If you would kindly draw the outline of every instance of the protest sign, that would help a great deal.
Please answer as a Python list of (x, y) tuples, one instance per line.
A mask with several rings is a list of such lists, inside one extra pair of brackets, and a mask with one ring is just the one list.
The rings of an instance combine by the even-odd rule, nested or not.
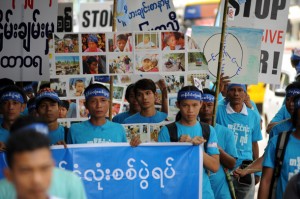
[(236, 27), (255, 28), (264, 30), (261, 40), (262, 41), (260, 62), (259, 77), (259, 82), (272, 83), (279, 83), (284, 46), (288, 16), (290, 0), (284, 0), (258, 1), (248, 0), (241, 4), (234, 0), (229, 1), (229, 6), (235, 10), (235, 14), (234, 19), (227, 22), (228, 27)]
[(0, 78), (9, 78), (16, 81), (24, 81), (49, 80), (49, 63), (48, 54), (49, 46), (47, 37), (51, 35), (51, 33), (56, 31), (57, 13), (57, 0), (42, 1), (24, 0), (17, 1), (12, 0), (10, 1), (0, 1), (0, 29), (2, 29), (0, 36), (0, 50), (1, 54), (0, 59)]
[[(113, 116), (122, 112), (128, 111), (128, 103), (125, 99), (125, 85), (133, 83), (142, 78), (148, 78), (153, 80), (157, 85), (157, 91), (158, 95), (155, 103), (158, 109), (161, 106), (162, 98), (158, 83), (160, 79), (167, 79), (166, 83), (168, 87), (168, 92), (176, 94), (184, 85), (192, 85), (195, 77), (200, 79), (204, 86), (209, 84), (210, 76), (206, 66), (198, 61), (197, 65), (194, 63), (200, 58), (205, 61), (203, 53), (200, 53), (192, 39), (179, 32), (161, 32), (153, 31), (151, 32), (128, 32), (106, 33), (102, 32), (90, 33), (54, 33), (52, 45), (51, 73), (51, 86), (55, 91), (59, 93), (60, 98), (69, 102), (70, 106), (69, 110), (70, 114), (59, 120), (63, 122), (76, 122), (88, 119), (89, 114), (84, 105), (85, 99), (83, 95), (84, 89), (92, 82), (100, 82), (108, 86), (109, 80), (109, 76), (114, 76), (114, 83)], [(178, 111), (174, 107), (173, 112), (169, 112), (171, 119)]]
[[(170, 143), (146, 144), (133, 148), (126, 144), (116, 144), (88, 145), (68, 145), (68, 149), (63, 149), (59, 146), (52, 149), (53, 156), (57, 167), (73, 171), (76, 174), (83, 180), (88, 198), (113, 198), (117, 199), (138, 198), (170, 198), (175, 199), (184, 198), (195, 199), (202, 198), (202, 182), (203, 164), (202, 147), (189, 144)], [(4, 168), (6, 165), (3, 153), (0, 157), (0, 168)]]
[(169, 0), (149, 0), (145, 1), (125, 0), (119, 0), (117, 7), (117, 31), (135, 31), (166, 30), (179, 31), (180, 27), (174, 7), (173, 2)]
[(112, 22), (113, 18), (112, 9), (112, 2), (107, 2), (103, 3), (84, 3), (80, 4), (80, 18), (79, 16), (80, 22), (79, 31), (82, 32), (111, 32), (112, 30)]
[(73, 3), (59, 3), (58, 6), (57, 26), (57, 31), (55, 32), (73, 32)]
[[(227, 28), (225, 34), (221, 72), (225, 74), (225, 76), (229, 76), (232, 83), (255, 84), (258, 82), (258, 75), (260, 60), (260, 56), (261, 38), (263, 30), (254, 29), (238, 28)], [(196, 41), (204, 55), (207, 60), (201, 59), (197, 59), (195, 65), (200, 64), (205, 65), (207, 61), (209, 73), (215, 78), (217, 77), (219, 48), (215, 48), (220, 44), (221, 32), (221, 28), (217, 27), (194, 26), (192, 29), (192, 38)]]

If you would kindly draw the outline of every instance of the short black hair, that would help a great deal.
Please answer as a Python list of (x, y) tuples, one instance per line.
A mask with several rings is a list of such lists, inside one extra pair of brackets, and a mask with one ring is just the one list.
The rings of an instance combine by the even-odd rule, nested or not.
[(203, 93), (206, 94), (210, 94), (214, 96), (215, 96), (215, 92), (207, 88), (203, 88)]
[(127, 38), (125, 34), (119, 34), (116, 38), (117, 41), (121, 40), (125, 40), (126, 42)]
[(68, 111), (69, 109), (69, 102), (66, 100), (61, 100), (60, 106), (63, 107), (65, 107)]
[(300, 89), (300, 82), (296, 81), (294, 82), (293, 82), (287, 86), (285, 90), (286, 92), (291, 89)]
[(141, 79), (136, 82), (134, 86), (134, 91), (136, 96), (137, 92), (138, 88), (140, 90), (150, 90), (154, 93), (156, 93), (156, 86), (153, 80), (149, 79), (144, 78), (146, 79)]
[(24, 131), (26, 132), (14, 133), (16, 134), (11, 134), (7, 142), (6, 143), (6, 157), (7, 163), (10, 168), (12, 168), (13, 164), (13, 158), (15, 154), (34, 151), (39, 149), (46, 148), (50, 150), (49, 146), (50, 144), (49, 138), (45, 135), (44, 134), (33, 131)]
[(106, 91), (110, 92), (108, 88), (105, 86), (99, 83), (92, 83), (94, 84), (90, 84), (84, 91), (84, 95), (86, 95), (87, 92), (92, 89), (97, 88), (105, 89)]
[(46, 88), (50, 88), (50, 82), (45, 83), (41, 84), (39, 89), (41, 90)]
[(0, 81), (0, 90), (1, 90), (7, 86), (12, 85), (14, 85), (15, 84), (13, 80), (6, 78), (1, 78)]
[(131, 84), (127, 86), (129, 87), (126, 88), (125, 95), (125, 99), (128, 101), (130, 93), (133, 89), (134, 92), (134, 88), (135, 84)]
[(39, 117), (26, 116), (22, 116), (18, 118), (12, 125), (10, 129), (11, 134), (13, 134), (17, 132), (23, 128), (24, 128), (32, 124), (37, 124), (37, 123), (41, 124), (45, 124), (47, 127), (47, 124), (45, 120), (43, 118)]
[[(298, 109), (297, 111), (294, 107), (294, 111), (292, 117), (292, 123), (294, 128), (296, 128), (298, 119)], [(294, 104), (298, 101), (300, 100), (300, 94), (299, 94), (295, 96), (294, 99)]]
[(83, 83), (85, 82), (81, 79), (77, 79), (75, 82), (75, 87), (77, 83)]
[(0, 91), (0, 99), (4, 93), (12, 91), (12, 92), (16, 92), (20, 93), (23, 98), (25, 104), (26, 102), (27, 104), (27, 97), (24, 91), (22, 91), (24, 90), (15, 85), (11, 85), (7, 86)]
[(98, 62), (96, 58), (97, 57), (91, 56), (89, 57), (88, 58), (86, 62), (88, 65), (92, 64), (94, 62)]

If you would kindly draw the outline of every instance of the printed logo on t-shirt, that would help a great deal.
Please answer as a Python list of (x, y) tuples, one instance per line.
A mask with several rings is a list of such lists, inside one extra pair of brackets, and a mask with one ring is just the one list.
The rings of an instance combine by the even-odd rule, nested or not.
[[(235, 142), (239, 141), (242, 146), (245, 144), (247, 144), (248, 140), (248, 134), (250, 131), (250, 129), (248, 125), (245, 125), (237, 123), (232, 123), (234, 124), (228, 124), (228, 128), (234, 132), (235, 140)], [(239, 133), (243, 132), (245, 133), (244, 136), (243, 136)], [(239, 140), (238, 141), (239, 134), (240, 136)]]
[(290, 178), (294, 176), (294, 175), (299, 173), (300, 171), (300, 157), (295, 157), (297, 158), (291, 158), (289, 161), (289, 167), (291, 168), (296, 167), (293, 172), (289, 172), (288, 175), (288, 180), (290, 180)]

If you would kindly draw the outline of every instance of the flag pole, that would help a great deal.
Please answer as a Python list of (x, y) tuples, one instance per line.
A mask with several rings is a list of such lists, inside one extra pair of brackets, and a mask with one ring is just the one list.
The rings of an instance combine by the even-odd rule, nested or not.
[[(110, 98), (109, 115), (109, 119), (112, 120), (112, 114), (113, 98), (113, 88), (114, 76), (110, 76), (110, 82), (109, 80), (110, 86)], [(117, 0), (114, 0), (113, 9), (113, 22), (112, 31), (115, 32), (116, 32), (116, 26), (117, 10)]]
[(213, 126), (215, 126), (216, 122), (216, 114), (218, 103), (218, 95), (220, 91), (219, 89), (220, 85), (220, 80), (221, 70), (223, 55), (224, 41), (226, 28), (227, 16), (228, 4), (229, 0), (225, 0), (224, 8), (223, 13), (222, 28), (220, 44), (218, 62), (218, 66), (216, 82), (215, 98), (214, 102), (213, 117)]

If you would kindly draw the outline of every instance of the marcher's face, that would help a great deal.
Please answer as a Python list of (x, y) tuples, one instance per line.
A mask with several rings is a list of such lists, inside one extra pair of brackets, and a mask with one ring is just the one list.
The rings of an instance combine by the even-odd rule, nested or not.
[(236, 105), (241, 104), (239, 105), (243, 104), (244, 100), (246, 96), (246, 94), (242, 87), (236, 86), (234, 86), (230, 88), (227, 93), (227, 96), (231, 104)]
[(140, 106), (137, 101), (135, 97), (134, 89), (130, 89), (132, 90), (129, 92), (128, 102), (130, 106), (131, 109), (137, 112), (141, 111), (140, 110)]
[(2, 103), (2, 113), (5, 120), (10, 121), (14, 121), (20, 116), (21, 112), (23, 112), (25, 108), (25, 104), (21, 104), (20, 102), (13, 100), (7, 100), (3, 102)]
[(92, 52), (97, 52), (97, 43), (90, 41), (88, 43), (89, 51)]
[(89, 66), (90, 71), (97, 73), (98, 73), (98, 66), (97, 62), (92, 62)]
[(181, 101), (176, 103), (177, 106), (180, 110), (181, 116), (182, 114), (182, 119), (186, 121), (191, 122), (197, 120), (197, 117), (199, 113), (200, 109), (203, 103), (197, 100), (183, 100)]
[(287, 109), (290, 114), (293, 115), (294, 111), (294, 97), (292, 96), (290, 97), (286, 97), (286, 103), (285, 101), (286, 107)]
[(59, 108), (59, 118), (66, 118), (67, 117), (67, 113), (68, 111), (65, 107), (61, 106)]
[(39, 116), (46, 120), (47, 123), (51, 123), (57, 121), (57, 120), (59, 116), (59, 107), (58, 103), (52, 100), (48, 99), (45, 99), (41, 101), (37, 109)]
[(118, 40), (117, 43), (117, 45), (121, 52), (122, 51), (123, 51), (125, 47), (126, 43), (126, 41), (124, 40)]
[(212, 102), (203, 102), (202, 106), (200, 110), (199, 115), (201, 119), (210, 120), (211, 120), (213, 115), (213, 111), (214, 103)]
[(30, 199), (47, 199), (47, 193), (51, 183), (52, 172), (54, 167), (54, 163), (52, 158), (52, 154), (48, 148), (42, 148), (33, 151), (29, 151), (17, 153), (13, 156), (12, 168), (6, 170), (6, 176), (14, 185), (19, 198)]
[(155, 103), (155, 94), (150, 90), (142, 90), (138, 89), (136, 95), (136, 99), (138, 103), (142, 109), (146, 109), (154, 107)]
[(109, 107), (109, 100), (107, 98), (100, 96), (94, 96), (89, 98), (86, 104), (86, 108), (87, 108), (91, 116), (97, 118), (101, 118), (105, 117)]

